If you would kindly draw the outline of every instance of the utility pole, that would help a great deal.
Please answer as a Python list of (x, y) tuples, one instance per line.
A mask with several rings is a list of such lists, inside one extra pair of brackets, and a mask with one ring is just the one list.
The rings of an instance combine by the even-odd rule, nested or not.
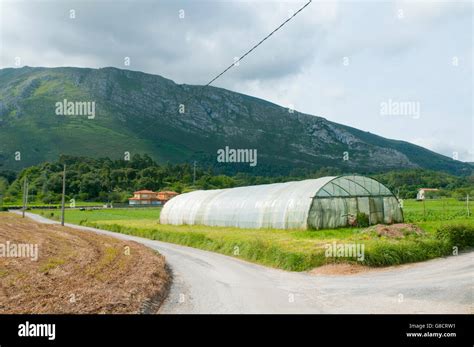
[(64, 226), (65, 205), (65, 191), (66, 173), (66, 164), (64, 164), (63, 172), (62, 191), (61, 211), (61, 225)]
[(29, 185), (29, 184), (28, 180), (26, 183), (25, 203), (25, 210), (26, 210), (28, 202)]
[(193, 186), (195, 186), (196, 176), (196, 161), (194, 161), (193, 168)]
[(22, 215), (23, 219), (25, 217), (25, 213), (27, 205), (28, 187), (27, 177), (26, 175), (24, 179), (23, 190), (23, 202)]
[(467, 216), (470, 217), (469, 201), (469, 194), (467, 194), (466, 199), (466, 200)]

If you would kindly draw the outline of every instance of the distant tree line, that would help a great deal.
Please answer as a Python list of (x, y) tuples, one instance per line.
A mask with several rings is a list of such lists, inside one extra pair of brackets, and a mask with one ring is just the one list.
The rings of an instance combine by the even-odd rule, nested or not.
[(463, 177), (454, 176), (447, 173), (420, 169), (411, 169), (409, 170), (404, 170), (388, 172), (380, 174), (372, 175), (372, 177), (378, 180), (385, 185), (401, 198), (415, 198), (419, 188), (436, 188), (440, 190), (435, 195), (439, 197), (453, 197), (459, 199), (465, 199), (467, 194), (474, 200), (474, 175)]
[[(323, 168), (313, 171), (296, 169), (288, 176), (255, 176), (248, 172), (229, 175), (215, 172), (215, 168), (197, 166), (195, 183), (193, 177), (193, 163), (159, 165), (147, 155), (135, 154), (129, 161), (121, 160), (112, 160), (108, 158), (95, 159), (83, 157), (63, 156), (56, 162), (47, 162), (26, 168), (19, 172), (0, 170), (0, 195), (5, 203), (21, 203), (23, 180), (27, 176), (29, 184), (29, 201), (37, 203), (51, 204), (60, 202), (61, 198), (63, 164), (67, 165), (67, 178), (66, 191), (68, 200), (73, 198), (79, 201), (118, 202), (126, 202), (133, 192), (140, 189), (163, 190), (172, 190), (180, 193), (200, 189), (213, 189), (281, 182), (343, 174), (336, 168)], [(474, 197), (474, 176), (459, 177), (439, 172), (417, 169), (400, 171), (371, 175), (376, 179), (386, 185), (401, 198), (415, 198), (418, 188), (441, 188), (440, 195), (463, 198), (468, 193)]]

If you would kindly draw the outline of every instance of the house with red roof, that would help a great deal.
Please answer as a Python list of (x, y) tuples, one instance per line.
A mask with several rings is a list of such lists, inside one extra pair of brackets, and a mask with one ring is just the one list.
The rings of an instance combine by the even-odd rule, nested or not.
[(134, 196), (129, 199), (129, 205), (155, 205), (157, 206), (162, 205), (175, 196), (179, 194), (172, 191), (167, 191), (155, 192), (151, 190), (140, 190), (134, 192)]

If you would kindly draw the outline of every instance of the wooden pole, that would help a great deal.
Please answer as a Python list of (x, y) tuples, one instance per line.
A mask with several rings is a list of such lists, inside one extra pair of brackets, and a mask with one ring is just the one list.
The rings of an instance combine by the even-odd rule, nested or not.
[(193, 186), (195, 186), (196, 176), (196, 161), (194, 161), (193, 168)]
[(62, 191), (61, 211), (61, 225), (64, 226), (65, 207), (65, 191), (66, 173), (66, 164), (64, 164), (63, 172)]
[(25, 201), (25, 210), (27, 209), (28, 199), (29, 186), (29, 182), (27, 180), (26, 185)]
[(467, 216), (470, 217), (469, 201), (469, 194), (467, 194), (466, 199), (466, 200)]
[(25, 218), (25, 214), (27, 199), (26, 201), (27, 193), (27, 177), (26, 175), (24, 179), (23, 190), (23, 203), (22, 214), (22, 218)]

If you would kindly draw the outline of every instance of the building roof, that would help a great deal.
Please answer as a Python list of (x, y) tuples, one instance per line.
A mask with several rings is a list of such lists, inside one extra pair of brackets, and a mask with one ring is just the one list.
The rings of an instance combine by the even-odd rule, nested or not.
[(134, 194), (143, 194), (148, 193), (148, 194), (152, 193), (156, 193), (156, 192), (149, 190), (138, 190), (140, 191), (135, 191)]

